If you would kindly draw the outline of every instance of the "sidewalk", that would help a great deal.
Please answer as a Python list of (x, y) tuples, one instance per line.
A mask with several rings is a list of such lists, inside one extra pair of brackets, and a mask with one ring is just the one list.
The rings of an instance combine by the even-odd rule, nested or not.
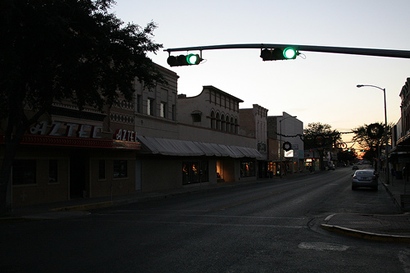
[(389, 193), (393, 200), (400, 209), (402, 213), (393, 215), (357, 214), (347, 213), (333, 214), (326, 217), (321, 225), (322, 228), (326, 230), (358, 238), (367, 239), (376, 241), (393, 242), (410, 243), (410, 212), (410, 198), (407, 200), (406, 194), (403, 198), (403, 194), (407, 191), (410, 197), (410, 184), (405, 185), (405, 180), (401, 179), (396, 179), (390, 176), (388, 185), (385, 182), (385, 177), (381, 175), (380, 180), (379, 190), (385, 190)]

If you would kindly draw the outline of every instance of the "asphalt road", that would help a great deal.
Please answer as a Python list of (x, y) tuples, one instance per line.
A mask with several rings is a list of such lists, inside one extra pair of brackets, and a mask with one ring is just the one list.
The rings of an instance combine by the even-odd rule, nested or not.
[(227, 272), (384, 272), (410, 272), (410, 246), (399, 244), (372, 242), (342, 236), (322, 230), (319, 226), (323, 219), (331, 214), (340, 212), (377, 213), (386, 214), (398, 212), (397, 208), (382, 185), (378, 192), (363, 190), (352, 191), (350, 182), (352, 170), (347, 168), (326, 172), (294, 178), (275, 179), (271, 182), (185, 195), (161, 200), (95, 211), (84, 217), (46, 221), (35, 221), (0, 224), (1, 241), (0, 272)]

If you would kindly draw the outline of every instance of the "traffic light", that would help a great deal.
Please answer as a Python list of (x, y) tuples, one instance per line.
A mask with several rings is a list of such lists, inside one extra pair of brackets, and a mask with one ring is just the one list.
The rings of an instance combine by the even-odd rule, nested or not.
[(197, 65), (203, 60), (200, 56), (199, 54), (187, 54), (189, 55), (170, 56), (168, 57), (167, 62), (171, 67), (174, 66), (180, 66)]
[(298, 50), (293, 47), (287, 47), (283, 48), (265, 49), (261, 50), (261, 54), (260, 57), (264, 60), (262, 61), (279, 60), (295, 59), (299, 54)]

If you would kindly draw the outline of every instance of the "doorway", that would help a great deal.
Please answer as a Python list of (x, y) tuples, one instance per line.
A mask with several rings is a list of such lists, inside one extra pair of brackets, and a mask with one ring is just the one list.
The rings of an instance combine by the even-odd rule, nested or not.
[(88, 157), (87, 158), (84, 152), (77, 151), (70, 156), (70, 199), (82, 198), (87, 197), (86, 184)]

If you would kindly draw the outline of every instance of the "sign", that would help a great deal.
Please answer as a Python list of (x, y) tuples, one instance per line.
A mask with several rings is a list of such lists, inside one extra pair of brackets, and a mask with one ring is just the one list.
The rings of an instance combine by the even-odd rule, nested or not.
[(41, 121), (29, 129), (29, 132), (34, 135), (38, 135), (59, 136), (68, 137), (91, 138), (102, 138), (101, 134), (102, 132), (102, 126), (95, 126), (86, 124), (82, 124), (67, 122), (53, 121), (51, 125), (46, 121)]
[(115, 133), (113, 138), (116, 140), (127, 141), (133, 142), (137, 142), (136, 135), (137, 134), (133, 131), (122, 129), (117, 129)]
[(294, 151), (292, 150), (288, 150), (290, 151), (284, 151), (284, 155), (285, 159), (286, 157), (290, 158), (294, 157)]

